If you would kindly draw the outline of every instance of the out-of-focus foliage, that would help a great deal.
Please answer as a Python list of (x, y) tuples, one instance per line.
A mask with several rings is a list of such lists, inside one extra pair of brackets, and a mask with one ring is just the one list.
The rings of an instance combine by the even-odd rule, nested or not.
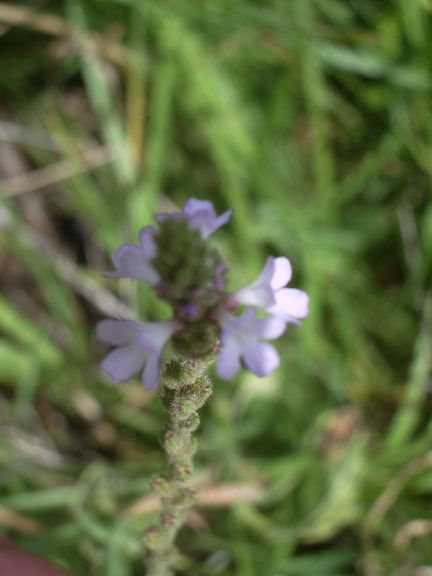
[(112, 249), (152, 221), (153, 213), (182, 205), (189, 196), (212, 199), (220, 211), (233, 207), (233, 221), (215, 237), (229, 265), (233, 290), (254, 280), (268, 254), (289, 256), (295, 269), (294, 284), (311, 294), (311, 314), (300, 328), (293, 327), (281, 343), (282, 369), (265, 381), (244, 373), (233, 383), (218, 382), (199, 431), (198, 471), (201, 505), (180, 538), (179, 574), (263, 576), (420, 576), (432, 572), (432, 427), (431, 414), (432, 314), (432, 204), (430, 200), (432, 169), (432, 5), (426, 0), (371, 1), (305, 0), (37, 0), (0, 3), (0, 169), (2, 176), (0, 215), (0, 429), (0, 529), (18, 542), (82, 575), (142, 575), (142, 534), (156, 512), (151, 496), (137, 507), (136, 502), (150, 494), (149, 479), (164, 466), (158, 441), (165, 422), (158, 398), (147, 395), (136, 382), (114, 388), (102, 378), (97, 363), (104, 351), (92, 335), (98, 318), (136, 313), (149, 320), (164, 317), (150, 292), (143, 287), (101, 278)]

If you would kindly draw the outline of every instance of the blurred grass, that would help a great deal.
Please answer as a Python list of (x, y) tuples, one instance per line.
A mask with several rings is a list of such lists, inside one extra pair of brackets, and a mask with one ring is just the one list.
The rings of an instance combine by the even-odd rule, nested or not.
[[(97, 364), (102, 352), (92, 335), (97, 319), (136, 310), (151, 320), (163, 313), (147, 290), (100, 278), (115, 245), (135, 238), (139, 228), (151, 222), (154, 213), (194, 196), (211, 199), (219, 209), (234, 208), (234, 218), (216, 239), (229, 264), (233, 289), (254, 279), (267, 254), (286, 254), (294, 264), (295, 284), (311, 294), (311, 314), (300, 329), (293, 328), (280, 344), (283, 367), (264, 382), (244, 373), (233, 383), (220, 382), (205, 413), (199, 435), (198, 470), (212, 486), (260, 484), (263, 495), (256, 501), (221, 501), (211, 508), (201, 507), (181, 535), (178, 573), (201, 575), (283, 576), (424, 575), (432, 571), (431, 529), (417, 534), (415, 520), (430, 526), (431, 516), (432, 215), (431, 6), (421, 0), (341, 3), (335, 0), (204, 0), (198, 4), (187, 0), (76, 0), (0, 3), (1, 118), (0, 295), (0, 528), (13, 539), (84, 576), (142, 574), (142, 533), (155, 511), (136, 516), (126, 510), (149, 492), (148, 479), (164, 465), (158, 442), (165, 419), (158, 403), (133, 382), (115, 389), (102, 379)], [(106, 156), (99, 164), (84, 160), (101, 146)], [(54, 166), (40, 187), (36, 170)]]

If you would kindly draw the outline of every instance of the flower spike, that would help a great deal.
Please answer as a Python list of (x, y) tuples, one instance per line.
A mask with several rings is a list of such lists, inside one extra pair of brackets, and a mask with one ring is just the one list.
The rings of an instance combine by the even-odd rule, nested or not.
[[(102, 362), (102, 369), (116, 382), (127, 380), (140, 371), (145, 389), (153, 389), (159, 376), (161, 354), (166, 343), (171, 340), (172, 350), (178, 357), (194, 359), (217, 357), (217, 371), (220, 377), (228, 379), (233, 377), (243, 365), (259, 376), (266, 376), (279, 366), (279, 357), (275, 349), (266, 340), (277, 338), (284, 332), (288, 323), (297, 323), (308, 314), (308, 296), (304, 291), (286, 287), (292, 276), (292, 266), (286, 257), (269, 257), (260, 275), (253, 283), (229, 295), (226, 289), (228, 267), (209, 240), (209, 236), (231, 218), (231, 209), (218, 216), (211, 201), (190, 198), (182, 210), (156, 216), (158, 227), (148, 226), (139, 231), (139, 244), (124, 244), (112, 253), (115, 270), (106, 276), (117, 278), (131, 278), (145, 281), (153, 287), (157, 297), (164, 301), (173, 309), (172, 321), (141, 324), (131, 320), (105, 320), (99, 324), (97, 331), (100, 338), (116, 346)], [(234, 311), (240, 306), (247, 306), (242, 314), (235, 316)], [(268, 314), (263, 319), (257, 316), (257, 309), (261, 309)]]

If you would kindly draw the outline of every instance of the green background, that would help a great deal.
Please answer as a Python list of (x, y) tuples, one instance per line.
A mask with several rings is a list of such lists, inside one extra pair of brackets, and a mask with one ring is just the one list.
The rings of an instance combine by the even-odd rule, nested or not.
[(219, 211), (233, 208), (233, 220), (213, 237), (228, 265), (232, 291), (254, 280), (269, 254), (289, 256), (295, 270), (292, 285), (310, 293), (310, 314), (301, 327), (292, 326), (278, 344), (283, 366), (263, 381), (244, 371), (233, 382), (215, 382), (215, 392), (203, 414), (196, 460), (200, 495), (214, 501), (198, 507), (179, 538), (178, 574), (245, 576), (426, 576), (432, 573), (432, 422), (431, 418), (432, 302), (430, 291), (432, 260), (432, 44), (430, 0), (200, 0), (73, 0), (0, 3), (0, 169), (2, 176), (0, 214), (0, 530), (20, 544), (82, 575), (126, 576), (143, 574), (143, 530), (156, 518), (151, 496), (140, 515), (131, 506), (150, 494), (149, 479), (164, 468), (159, 441), (166, 421), (157, 396), (144, 393), (138, 381), (113, 388), (101, 374), (97, 364), (107, 349), (94, 340), (94, 327), (99, 318), (133, 313), (152, 321), (166, 314), (145, 286), (103, 279), (111, 251), (124, 241), (135, 241), (138, 229), (153, 222), (153, 214), (182, 206), (189, 196), (212, 200)]

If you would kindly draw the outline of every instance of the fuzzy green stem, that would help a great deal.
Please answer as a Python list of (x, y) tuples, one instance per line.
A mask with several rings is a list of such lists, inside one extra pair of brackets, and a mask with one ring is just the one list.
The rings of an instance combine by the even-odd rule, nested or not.
[(178, 532), (186, 520), (187, 511), (194, 503), (193, 493), (187, 484), (192, 474), (193, 458), (196, 445), (192, 434), (199, 426), (198, 410), (204, 405), (212, 391), (210, 379), (204, 374), (212, 359), (208, 359), (178, 360), (168, 363), (164, 371), (161, 392), (162, 401), (169, 413), (170, 421), (164, 436), (163, 446), (167, 457), (167, 471), (165, 476), (158, 476), (153, 481), (153, 488), (159, 493), (161, 500), (161, 512), (159, 524), (148, 529), (146, 535), (146, 545), (150, 552), (147, 576), (172, 576), (171, 567), (175, 558), (175, 540)]

